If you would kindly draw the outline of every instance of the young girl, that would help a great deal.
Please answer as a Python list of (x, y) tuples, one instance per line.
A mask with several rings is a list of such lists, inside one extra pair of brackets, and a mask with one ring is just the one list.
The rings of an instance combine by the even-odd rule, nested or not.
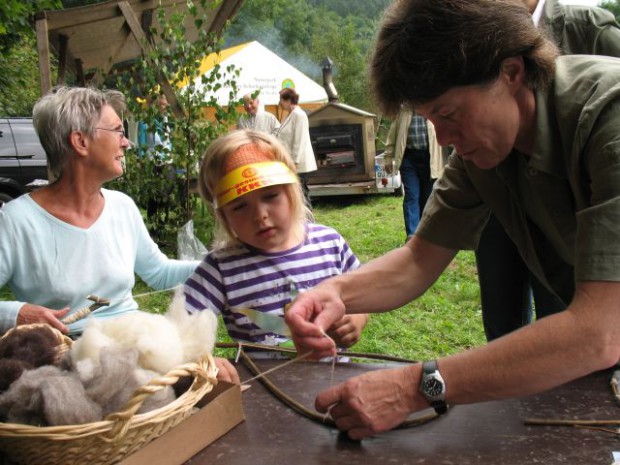
[[(271, 135), (251, 130), (238, 130), (216, 140), (208, 148), (201, 164), (198, 183), (201, 196), (212, 210), (217, 221), (214, 246), (185, 284), (186, 305), (189, 311), (211, 310), (222, 315), (230, 336), (237, 341), (275, 345), (288, 341), (290, 334), (283, 318), (285, 309), (298, 293), (310, 288), (327, 278), (357, 268), (360, 263), (342, 236), (333, 229), (311, 222), (312, 215), (305, 203), (299, 180), (294, 171), (294, 163), (279, 141)], [(368, 315), (346, 315), (327, 332), (340, 347), (349, 347), (357, 341), (368, 319)]]

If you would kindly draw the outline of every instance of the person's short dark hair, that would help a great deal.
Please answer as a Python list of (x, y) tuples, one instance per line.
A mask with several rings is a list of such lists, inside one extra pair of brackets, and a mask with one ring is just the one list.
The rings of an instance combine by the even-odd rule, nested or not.
[(545, 88), (553, 78), (558, 50), (534, 24), (530, 14), (524, 5), (513, 0), (396, 0), (384, 13), (370, 65), (370, 77), (372, 89), (378, 104), (387, 115), (396, 115), (403, 104), (414, 106), (434, 99), (454, 87), (493, 82), (499, 75), (503, 59), (521, 55), (525, 63), (526, 73), (526, 85), (532, 88)]
[(281, 99), (286, 101), (290, 101), (292, 104), (297, 105), (299, 100), (299, 95), (294, 89), (290, 88), (283, 88), (279, 93)]

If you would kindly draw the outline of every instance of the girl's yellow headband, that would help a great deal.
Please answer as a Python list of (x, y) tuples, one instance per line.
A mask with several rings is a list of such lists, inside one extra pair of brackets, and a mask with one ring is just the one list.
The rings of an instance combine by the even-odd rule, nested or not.
[(227, 173), (216, 185), (214, 191), (214, 207), (220, 208), (233, 200), (246, 194), (268, 186), (287, 184), (292, 184), (298, 182), (298, 178), (284, 163), (276, 161), (267, 161), (265, 162), (253, 163), (241, 166)]

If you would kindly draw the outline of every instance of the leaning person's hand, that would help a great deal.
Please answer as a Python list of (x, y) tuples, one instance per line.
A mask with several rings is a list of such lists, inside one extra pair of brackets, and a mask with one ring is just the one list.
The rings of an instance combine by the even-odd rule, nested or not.
[(346, 315), (331, 326), (327, 333), (335, 342), (338, 347), (345, 348), (350, 347), (359, 341), (363, 330), (368, 320), (368, 315), (364, 314), (356, 314), (354, 315)]
[(38, 305), (25, 303), (20, 309), (17, 318), (17, 326), (21, 325), (39, 323), (46, 323), (66, 334), (70, 331), (67, 326), (63, 324), (60, 320), (66, 316), (69, 311), (69, 307), (59, 310), (54, 310)]
[(425, 405), (415, 406), (414, 393), (416, 389), (414, 369), (419, 367), (414, 366), (403, 368), (375, 370), (352, 378), (343, 383), (319, 393), (314, 404), (318, 411), (324, 413), (328, 412), (335, 422), (339, 430), (346, 432), (351, 439), (359, 440), (394, 428), (404, 421), (413, 411), (425, 408)]
[(229, 360), (224, 358), (218, 357), (214, 357), (215, 363), (218, 369), (217, 379), (219, 380), (236, 384), (240, 384), (240, 379), (237, 371), (235, 367), (231, 364)]
[(292, 339), (299, 354), (313, 352), (313, 358), (317, 359), (336, 355), (336, 348), (331, 338), (327, 337), (323, 328), (330, 328), (335, 321), (339, 320), (344, 316), (345, 310), (344, 305), (338, 294), (320, 285), (313, 289), (302, 293), (293, 301), (291, 306), (285, 313), (285, 321), (291, 331)]

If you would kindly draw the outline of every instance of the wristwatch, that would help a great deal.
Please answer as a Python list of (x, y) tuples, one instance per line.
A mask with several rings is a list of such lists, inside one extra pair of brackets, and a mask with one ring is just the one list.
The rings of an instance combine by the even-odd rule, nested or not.
[(447, 405), (445, 401), (445, 394), (446, 388), (445, 383), (439, 371), (437, 363), (434, 359), (433, 361), (427, 361), (423, 363), (423, 371), (419, 389), (422, 394), (428, 401), (435, 410), (437, 414), (444, 414), (447, 410)]

